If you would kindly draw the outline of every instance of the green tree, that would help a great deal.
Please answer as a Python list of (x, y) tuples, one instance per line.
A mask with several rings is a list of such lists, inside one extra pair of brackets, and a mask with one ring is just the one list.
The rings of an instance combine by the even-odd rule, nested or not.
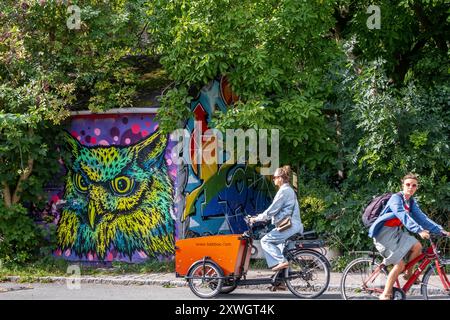
[[(152, 0), (148, 9), (150, 32), (157, 43), (162, 62), (173, 82), (164, 93), (159, 115), (163, 130), (171, 131), (189, 116), (188, 102), (201, 87), (218, 75), (227, 75), (240, 100), (225, 113), (216, 114), (215, 123), (220, 128), (279, 128), (281, 162), (299, 165), (296, 171), (301, 174), (300, 192), (302, 209), (309, 227), (333, 234), (332, 244), (346, 250), (367, 249), (370, 242), (360, 220), (361, 210), (370, 198), (379, 193), (399, 189), (399, 179), (410, 170), (420, 174), (423, 188), (419, 194), (423, 209), (444, 225), (448, 223), (449, 140), (448, 96), (450, 63), (449, 56), (449, 8), (446, 0), (399, 1), (381, 0), (376, 3), (380, 11), (380, 29), (372, 28), (368, 22), (374, 12), (367, 9), (375, 3), (368, 0), (302, 1), (201, 1), (164, 1)], [(320, 189), (315, 185), (318, 180), (322, 183)]]
[[(334, 29), (336, 37), (342, 41), (354, 39), (354, 46), (352, 53), (353, 57), (360, 61), (373, 61), (379, 59), (385, 60), (385, 69), (387, 77), (398, 86), (402, 86), (411, 79), (429, 84), (437, 84), (448, 79), (448, 72), (450, 67), (449, 54), (450, 29), (449, 14), (450, 7), (447, 0), (383, 0), (375, 2), (368, 0), (343, 0), (337, 2), (335, 14), (337, 23)], [(368, 20), (374, 13), (367, 9), (374, 4), (379, 7), (380, 29), (367, 27)]]
[(324, 116), (321, 111), (328, 89), (322, 82), (327, 66), (339, 52), (336, 43), (331, 40), (330, 28), (334, 26), (333, 1), (298, 1), (284, 0), (280, 1), (266, 0), (256, 2), (252, 0), (234, 1), (227, 0), (211, 1), (201, 0), (168, 2), (155, 0), (150, 2), (149, 11), (150, 31), (158, 43), (161, 56), (161, 61), (174, 83), (163, 95), (159, 116), (162, 130), (170, 131), (176, 128), (180, 122), (189, 117), (188, 105), (189, 93), (197, 91), (209, 81), (219, 75), (226, 75), (229, 79), (233, 90), (241, 99), (226, 113), (217, 115), (216, 121), (218, 128), (280, 128), (281, 162), (306, 165), (311, 168), (331, 161), (334, 149)]
[(51, 0), (39, 0), (16, 1), (6, 0), (0, 3), (0, 199), (0, 234), (4, 239), (0, 248), (0, 257), (9, 261), (22, 262), (30, 258), (38, 245), (42, 244), (39, 230), (34, 228), (25, 208), (32, 203), (37, 205), (48, 200), (42, 189), (55, 175), (60, 170), (58, 160), (60, 156), (57, 147), (62, 141), (60, 137), (65, 119), (70, 115), (70, 111), (88, 108), (93, 111), (132, 106), (142, 85), (142, 60), (148, 61), (154, 50), (150, 41), (147, 37), (144, 4), (144, 0), (130, 1), (114, 0), (110, 1), (90, 0), (70, 1), (71, 8), (67, 1)]
[[(39, 168), (35, 163), (40, 159), (46, 159), (52, 168), (54, 149), (58, 141), (50, 127), (61, 124), (69, 115), (69, 111), (88, 107), (92, 112), (119, 107), (132, 106), (139, 83), (139, 71), (129, 57), (148, 54), (150, 46), (143, 36), (146, 32), (143, 5), (144, 1), (71, 1), (74, 10), (70, 10), (66, 1), (7, 1), (0, 3), (0, 179), (3, 201), (7, 207), (20, 202), (21, 198), (30, 186), (29, 180)], [(42, 180), (36, 181), (33, 185), (42, 187), (49, 177), (41, 173)], [(79, 22), (75, 19), (79, 8)]]
[[(342, 135), (338, 145), (343, 174), (332, 202), (324, 198), (326, 209), (315, 215), (315, 228), (334, 233), (333, 244), (346, 249), (368, 249), (367, 234), (360, 222), (361, 210), (371, 197), (380, 193), (400, 190), (400, 178), (410, 171), (418, 173), (421, 180), (421, 187), (417, 195), (423, 210), (444, 227), (449, 228), (450, 200), (448, 193), (450, 187), (449, 152), (450, 120), (448, 110), (450, 80), (449, 76), (450, 64), (448, 57), (450, 47), (449, 34), (442, 30), (449, 30), (448, 5), (443, 1), (378, 1), (381, 10), (381, 29), (369, 29), (366, 24), (369, 15), (366, 11), (371, 1), (340, 1), (340, 6), (336, 8), (335, 15), (337, 23), (333, 31), (345, 54), (346, 60), (336, 60), (329, 78), (332, 89), (326, 103), (327, 111), (335, 114)], [(325, 173), (316, 171), (313, 175), (316, 179)], [(334, 180), (333, 173), (328, 173), (329, 180)], [(313, 183), (307, 181), (306, 190)]]

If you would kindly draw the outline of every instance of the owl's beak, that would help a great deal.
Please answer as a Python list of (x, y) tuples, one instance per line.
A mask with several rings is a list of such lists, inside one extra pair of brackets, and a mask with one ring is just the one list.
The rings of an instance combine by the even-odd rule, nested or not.
[(89, 223), (92, 229), (94, 229), (95, 219), (96, 218), (95, 205), (91, 202), (89, 202), (88, 213)]

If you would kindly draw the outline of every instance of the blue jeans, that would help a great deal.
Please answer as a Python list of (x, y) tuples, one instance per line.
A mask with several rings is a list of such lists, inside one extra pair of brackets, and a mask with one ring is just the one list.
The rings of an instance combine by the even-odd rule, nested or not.
[(261, 247), (264, 253), (269, 269), (277, 265), (277, 264), (285, 262), (286, 260), (282, 253), (284, 248), (285, 240), (293, 235), (297, 233), (303, 233), (303, 224), (292, 223), (294, 224), (288, 229), (281, 232), (275, 229), (273, 229), (261, 239)]

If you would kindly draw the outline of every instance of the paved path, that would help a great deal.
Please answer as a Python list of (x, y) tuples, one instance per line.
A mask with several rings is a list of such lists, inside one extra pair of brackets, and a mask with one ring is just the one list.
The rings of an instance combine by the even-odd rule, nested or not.
[[(7, 290), (6, 292), (0, 292), (0, 300), (109, 300), (176, 300), (180, 301), (189, 300), (202, 300), (193, 294), (188, 287), (175, 287), (148, 285), (131, 285), (101, 284), (83, 283), (77, 288), (70, 289), (66, 284), (60, 283), (10, 283), (1, 283), (0, 286)], [(283, 291), (271, 292), (267, 290), (237, 288), (233, 293), (229, 294), (218, 295), (214, 300), (244, 300), (248, 301), (259, 300), (293, 300), (298, 299), (289, 291)], [(323, 300), (341, 300), (339, 293), (331, 293), (327, 292), (318, 299)]]
[[(36, 278), (36, 282), (66, 283), (78, 280), (82, 283), (99, 284), (134, 285), (157, 285), (167, 287), (187, 287), (188, 285), (184, 278), (177, 278), (174, 273), (152, 273), (150, 274), (135, 274), (113, 275), (107, 275), (85, 276), (78, 277), (74, 276), (60, 277), (53, 276)], [(249, 270), (247, 277), (248, 279), (270, 277), (274, 273), (269, 270)], [(331, 273), (329, 288), (330, 291), (338, 291), (342, 273)], [(253, 289), (258, 290), (265, 289), (268, 285), (258, 285), (254, 286), (246, 286), (243, 288), (251, 290)], [(21, 278), (16, 276), (5, 277), (9, 282), (22, 282)], [(0, 288), (2, 287), (0, 283)]]
[[(46, 299), (50, 300), (57, 299), (67, 300), (88, 299), (124, 299), (129, 300), (138, 299), (159, 300), (198, 299), (195, 295), (191, 292), (184, 278), (177, 278), (174, 273), (152, 273), (150, 274), (138, 274), (83, 276), (77, 278), (73, 276), (61, 277), (39, 277), (32, 283), (22, 283), (25, 279), (15, 276), (6, 277), (7, 281), (0, 284), (0, 300), (29, 299)], [(267, 290), (268, 285), (240, 286), (232, 294), (219, 296), (218, 299), (296, 299), (289, 291), (271, 292)], [(339, 286), (342, 274), (332, 272), (328, 289), (319, 299), (341, 299)], [(269, 270), (249, 270), (247, 279), (270, 277), (274, 273)], [(418, 287), (409, 294), (407, 299), (420, 299)]]

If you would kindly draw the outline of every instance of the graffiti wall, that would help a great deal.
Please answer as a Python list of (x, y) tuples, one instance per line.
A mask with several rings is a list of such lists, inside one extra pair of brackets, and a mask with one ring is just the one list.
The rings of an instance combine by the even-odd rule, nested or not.
[[(188, 237), (208, 234), (229, 233), (243, 233), (247, 228), (242, 218), (246, 215), (253, 215), (261, 212), (268, 207), (275, 193), (273, 186), (269, 178), (258, 173), (258, 169), (254, 166), (239, 164), (232, 165), (214, 163), (210, 164), (200, 163), (195, 155), (195, 147), (191, 152), (192, 164), (180, 166), (177, 174), (178, 188), (177, 196), (178, 210), (183, 212), (181, 219), (183, 223), (184, 236)], [(191, 107), (194, 117), (187, 122), (186, 128), (190, 133), (192, 147), (198, 135), (203, 133), (210, 128), (210, 124), (213, 113), (217, 110), (224, 111), (231, 106), (237, 98), (231, 91), (226, 79), (222, 78), (213, 81), (201, 91), (197, 99), (191, 102)], [(211, 141), (201, 139), (203, 151)], [(201, 123), (201, 129), (194, 124)], [(222, 154), (226, 161), (227, 154)]]
[(173, 196), (176, 183), (176, 167), (171, 163), (170, 154), (171, 144), (167, 136), (160, 134), (153, 115), (102, 115), (74, 117), (66, 137), (66, 148), (70, 151), (71, 161), (66, 164), (66, 173), (63, 199), (65, 202), (57, 223), (57, 241), (59, 248), (55, 254), (71, 260), (108, 261), (140, 261), (149, 257), (163, 258), (173, 256), (176, 231), (176, 217), (173, 208)]
[[(53, 186), (49, 189), (50, 199), (48, 207), (40, 213), (48, 216), (47, 222), (55, 223), (58, 248), (54, 254), (67, 260), (86, 261), (117, 261), (140, 262), (150, 258), (164, 259), (173, 257), (175, 240), (182, 238), (213, 234), (241, 233), (246, 230), (243, 217), (261, 212), (270, 204), (275, 192), (270, 179), (259, 174), (256, 167), (243, 164), (202, 163), (197, 154), (195, 141), (200, 141), (202, 147), (211, 142), (202, 140), (201, 135), (211, 127), (211, 117), (215, 110), (225, 111), (237, 99), (231, 92), (225, 78), (213, 81), (203, 89), (191, 104), (194, 117), (186, 121), (185, 128), (189, 132), (192, 162), (175, 165), (170, 155), (176, 142), (159, 132), (154, 114), (96, 114), (73, 116), (66, 133), (65, 147), (71, 157), (63, 166), (64, 185), (57, 187)], [(62, 204), (60, 209), (55, 204)]]

